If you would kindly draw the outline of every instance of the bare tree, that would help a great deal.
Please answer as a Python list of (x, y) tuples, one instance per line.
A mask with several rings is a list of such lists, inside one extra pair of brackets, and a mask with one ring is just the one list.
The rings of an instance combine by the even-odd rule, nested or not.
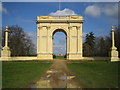
[(104, 37), (100, 36), (102, 37), (96, 37), (95, 40), (96, 46), (95, 44), (94, 51), (95, 53), (94, 54), (95, 56), (108, 57), (109, 55), (110, 50), (111, 46), (111, 38), (108, 36)]

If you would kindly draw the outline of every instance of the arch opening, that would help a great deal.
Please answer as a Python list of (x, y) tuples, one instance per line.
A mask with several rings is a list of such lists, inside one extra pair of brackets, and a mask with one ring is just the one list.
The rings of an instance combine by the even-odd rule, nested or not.
[(67, 48), (67, 33), (62, 29), (58, 29), (54, 31), (52, 36), (53, 38), (53, 59), (65, 59), (66, 58)]

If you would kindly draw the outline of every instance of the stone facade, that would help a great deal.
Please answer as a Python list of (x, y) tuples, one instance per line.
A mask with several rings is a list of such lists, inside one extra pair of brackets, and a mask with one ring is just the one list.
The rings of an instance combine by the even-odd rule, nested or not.
[(67, 59), (78, 59), (82, 58), (82, 25), (84, 21), (83, 20), (82, 16), (78, 16), (76, 15), (74, 16), (37, 16), (37, 22), (36, 20), (37, 26), (37, 58), (40, 59), (53, 59), (53, 35), (57, 32), (63, 32), (65, 33), (67, 38), (66, 37), (67, 45), (66, 50), (67, 55)]

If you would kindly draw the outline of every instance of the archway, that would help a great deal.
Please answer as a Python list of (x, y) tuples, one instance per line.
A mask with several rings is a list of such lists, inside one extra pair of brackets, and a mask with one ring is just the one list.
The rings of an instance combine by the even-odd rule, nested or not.
[(37, 16), (37, 22), (36, 20), (37, 26), (37, 58), (40, 59), (46, 59), (48, 60), (53, 59), (53, 35), (57, 32), (63, 32), (65, 33), (67, 38), (66, 41), (67, 42), (66, 45), (67, 46), (66, 49), (66, 54), (67, 52), (66, 56), (68, 60), (72, 59), (74, 60), (83, 58), (82, 57), (82, 25), (84, 21), (83, 22), (82, 16), (74, 15), (72, 16)]
[(53, 33), (52, 37), (54, 38), (52, 38), (53, 42), (53, 59), (66, 59), (67, 49), (67, 33), (62, 29), (56, 29)]

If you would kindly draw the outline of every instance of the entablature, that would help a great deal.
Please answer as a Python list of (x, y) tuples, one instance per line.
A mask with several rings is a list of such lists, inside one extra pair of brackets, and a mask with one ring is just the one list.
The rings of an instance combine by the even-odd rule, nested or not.
[(82, 17), (83, 16), (76, 15), (72, 15), (70, 16), (37, 16), (36, 24), (37, 22), (37, 24), (40, 23), (83, 23), (84, 21)]

